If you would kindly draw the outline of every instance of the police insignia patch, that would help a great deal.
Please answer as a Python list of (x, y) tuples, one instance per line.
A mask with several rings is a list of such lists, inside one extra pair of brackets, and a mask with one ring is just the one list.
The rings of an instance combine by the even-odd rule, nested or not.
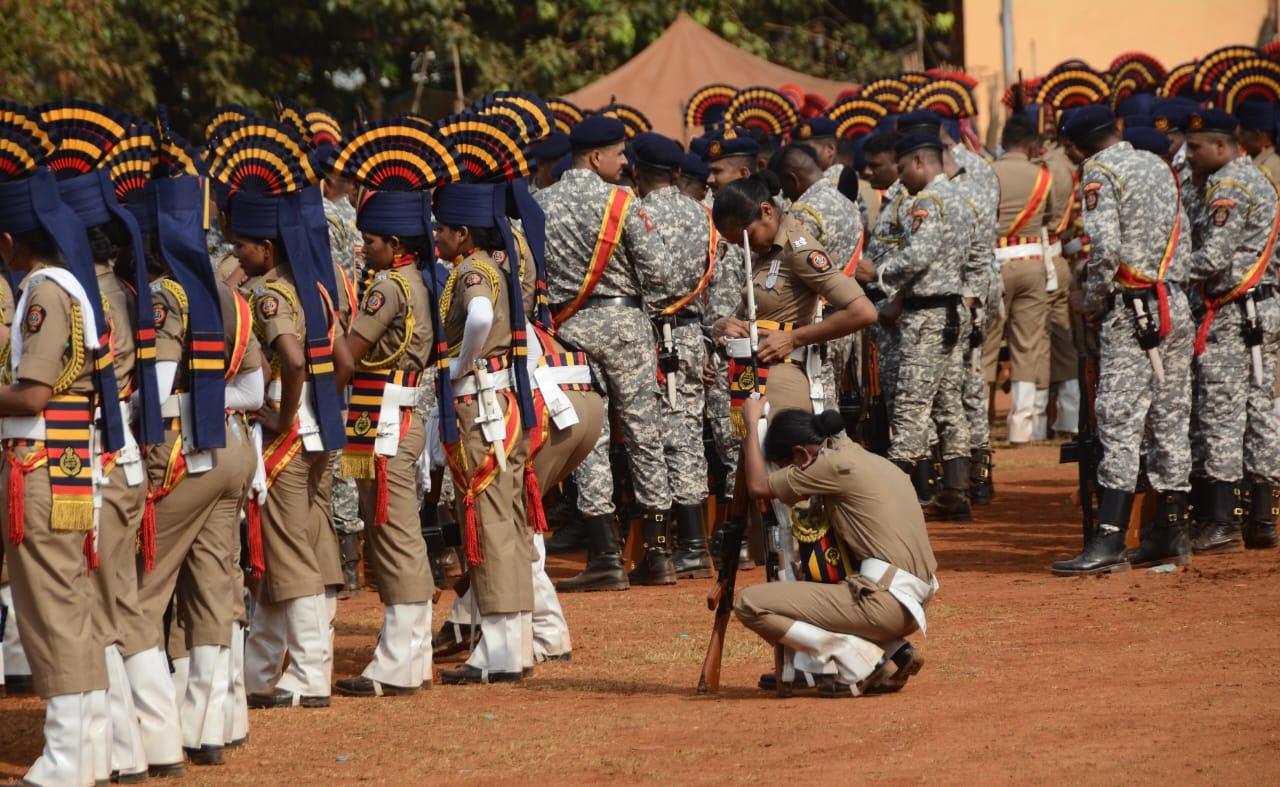
[(46, 311), (43, 306), (36, 305), (32, 305), (29, 309), (26, 316), (27, 333), (35, 333), (40, 330), (46, 317)]
[(1092, 211), (1096, 208), (1098, 199), (1098, 192), (1101, 188), (1101, 184), (1096, 182), (1092, 182), (1084, 185), (1084, 203), (1086, 210)]
[(481, 285), (484, 283), (484, 278), (479, 272), (470, 272), (463, 278), (462, 283), (464, 288), (468, 288)]
[(829, 258), (825, 253), (818, 251), (812, 251), (807, 256), (807, 262), (811, 268), (818, 272), (825, 272), (831, 269), (831, 262)]
[(713, 141), (710, 145), (708, 151), (709, 155), (713, 158), (717, 157), (721, 154), (722, 147), (720, 141)]
[(491, 255), (494, 262), (500, 265), (504, 264), (506, 260), (506, 255), (505, 251), (499, 250), (494, 250)]
[(153, 319), (156, 326), (162, 325), (165, 321), (167, 317), (167, 309), (165, 305), (160, 303), (153, 303)]
[(644, 209), (640, 208), (637, 212), (644, 224), (646, 232), (653, 232), (654, 226)]
[(1230, 200), (1217, 200), (1211, 204), (1211, 219), (1214, 225), (1218, 227), (1224, 226), (1230, 218), (1231, 211), (1235, 206), (1235, 202)]
[(374, 291), (369, 294), (365, 301), (363, 309), (366, 314), (371, 315), (375, 315), (385, 304), (385, 297), (382, 292)]
[(259, 313), (263, 319), (271, 319), (279, 312), (279, 300), (274, 296), (270, 295), (266, 295), (259, 300), (258, 307)]
[(927, 210), (920, 209), (912, 211), (911, 214), (913, 218), (911, 231), (914, 233), (922, 226), (924, 220), (929, 215)]

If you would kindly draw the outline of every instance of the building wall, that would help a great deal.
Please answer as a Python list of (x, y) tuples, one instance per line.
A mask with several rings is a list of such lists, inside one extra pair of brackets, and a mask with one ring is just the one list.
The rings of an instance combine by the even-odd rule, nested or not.
[[(1166, 68), (1191, 60), (1217, 47), (1234, 44), (1256, 45), (1272, 0), (1073, 0), (1012, 0), (1016, 71), (1020, 67), (1027, 78), (1046, 72), (1057, 63), (1070, 58), (1083, 59), (1096, 69), (1105, 70), (1115, 56), (1128, 51), (1143, 51), (1157, 58)], [(968, 72), (980, 80), (978, 99), (983, 128), (992, 111), (990, 93), (994, 85), (996, 102), (1003, 91), (1003, 33), (1001, 25), (1001, 0), (963, 0), (965, 65)]]

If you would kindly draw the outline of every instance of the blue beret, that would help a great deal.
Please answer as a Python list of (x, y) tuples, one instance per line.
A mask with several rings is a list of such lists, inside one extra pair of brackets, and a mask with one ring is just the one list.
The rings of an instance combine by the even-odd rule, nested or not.
[(558, 179), (572, 167), (573, 161), (571, 156), (566, 154), (555, 164), (552, 170), (552, 177)]
[(1242, 129), (1262, 131), (1274, 134), (1276, 123), (1276, 105), (1269, 102), (1247, 101), (1240, 105), (1236, 111), (1236, 116)]
[(561, 131), (557, 130), (544, 139), (530, 146), (528, 152), (528, 158), (539, 161), (556, 160), (570, 152), (570, 136)]
[(879, 121), (874, 128), (873, 133), (883, 133), (894, 134), (898, 129), (898, 122), (901, 116), (898, 114), (888, 114)]
[(684, 177), (694, 180), (705, 181), (709, 176), (709, 168), (706, 162), (693, 152), (685, 154), (682, 164), (682, 173)]
[(1235, 116), (1223, 110), (1217, 109), (1196, 109), (1185, 116), (1178, 127), (1185, 133), (1217, 133), (1230, 135), (1234, 134), (1238, 126)]
[(712, 135), (700, 135), (691, 139), (688, 144), (689, 151), (700, 158), (705, 159), (710, 143), (712, 139)]
[(1198, 108), (1198, 103), (1183, 97), (1170, 97), (1158, 100), (1151, 111), (1153, 127), (1160, 131), (1165, 132), (1178, 129), (1185, 116), (1190, 112)]
[(623, 142), (626, 137), (626, 128), (621, 120), (603, 115), (591, 115), (576, 124), (570, 132), (569, 138), (572, 149), (591, 149), (605, 147)]
[(1124, 140), (1130, 143), (1136, 149), (1150, 152), (1162, 157), (1168, 157), (1171, 143), (1167, 135), (1153, 128), (1145, 127), (1126, 127), (1123, 133)]
[(945, 148), (939, 137), (935, 134), (922, 131), (915, 131), (902, 135), (895, 144), (895, 153), (897, 157), (901, 158), (921, 149), (930, 149), (940, 152)]
[(712, 161), (734, 156), (756, 156), (760, 150), (760, 145), (745, 129), (735, 128), (727, 128), (710, 141), (707, 148), (707, 160)]
[(1044, 135), (1047, 131), (1051, 121), (1051, 116), (1046, 105), (1042, 104), (1035, 103), (1026, 105), (1023, 111), (1028, 124), (1039, 134)]
[(838, 125), (834, 120), (824, 116), (817, 116), (801, 121), (795, 128), (792, 135), (793, 140), (802, 142), (811, 139), (836, 137)]
[(896, 128), (900, 132), (904, 133), (914, 130), (929, 130), (936, 134), (942, 128), (942, 119), (939, 114), (931, 110), (919, 110), (901, 114), (897, 118)]
[(1093, 133), (1108, 128), (1113, 128), (1115, 124), (1115, 117), (1109, 106), (1097, 104), (1090, 104), (1078, 108), (1065, 119), (1062, 131), (1072, 142), (1078, 142)]
[(1124, 129), (1139, 128), (1154, 128), (1152, 117), (1145, 113), (1136, 113), (1129, 115), (1125, 115), (1121, 117), (1122, 124)]
[(1116, 111), (1119, 116), (1126, 117), (1136, 114), (1150, 114), (1157, 100), (1153, 94), (1147, 93), (1136, 93), (1123, 99), (1118, 103)]
[(633, 158), (636, 164), (656, 168), (672, 170), (683, 166), (684, 153), (672, 139), (656, 132), (644, 132), (635, 136), (631, 141)]

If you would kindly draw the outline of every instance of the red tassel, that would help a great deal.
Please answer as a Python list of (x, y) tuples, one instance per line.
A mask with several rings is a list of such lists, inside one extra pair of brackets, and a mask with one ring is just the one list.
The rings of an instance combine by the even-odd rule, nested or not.
[(1210, 327), (1215, 318), (1217, 309), (1211, 300), (1205, 303), (1205, 312), (1195, 337), (1193, 352), (1195, 356), (1201, 355), (1205, 350), (1207, 346), (1207, 339)]
[(265, 570), (265, 558), (262, 537), (262, 527), (260, 505), (252, 496), (248, 503), (246, 516), (247, 522), (247, 535), (250, 566), (255, 576), (261, 577)]
[(479, 527), (474, 494), (468, 491), (464, 499), (464, 545), (468, 563), (472, 566), (478, 566), (483, 558), (479, 535)]
[(147, 573), (154, 569), (156, 549), (156, 502), (154, 496), (148, 495), (145, 503), (141, 527), (141, 544), (144, 561), (144, 568)]
[(95, 545), (94, 533), (92, 530), (86, 533), (83, 549), (88, 570), (93, 571), (97, 570), (99, 566), (98, 554)]
[(376, 457), (376, 498), (373, 525), (378, 526), (386, 525), (389, 517), (389, 496), (387, 472), (388, 458), (380, 455)]
[(8, 487), (9, 525), (9, 542), (14, 545), (20, 545), (24, 538), (24, 521), (25, 515), (24, 496), (24, 480), (26, 473), (22, 468), (15, 455), (11, 452), (8, 457), (10, 468), (10, 475)]
[(542, 494), (538, 480), (532, 464), (526, 464), (524, 477), (525, 483), (527, 518), (533, 533), (545, 533), (548, 528), (545, 512), (542, 503)]

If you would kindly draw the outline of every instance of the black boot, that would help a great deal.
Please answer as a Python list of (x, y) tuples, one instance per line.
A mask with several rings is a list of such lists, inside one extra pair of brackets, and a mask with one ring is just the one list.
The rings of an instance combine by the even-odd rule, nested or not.
[(676, 503), (673, 507), (673, 515), (678, 535), (678, 544), (672, 559), (677, 578), (708, 578), (712, 576), (711, 556), (707, 550), (702, 505), (687, 505)]
[(1099, 525), (1093, 536), (1079, 556), (1070, 560), (1055, 562), (1050, 570), (1057, 576), (1083, 576), (1128, 570), (1129, 565), (1125, 559), (1125, 537), (1134, 500), (1133, 493), (1099, 487), (1100, 497), (1098, 517)]
[[(717, 573), (721, 570), (721, 547), (723, 536), (723, 528), (713, 532), (710, 543), (710, 551), (714, 568)], [(739, 558), (738, 571), (745, 571), (755, 569), (755, 563), (750, 554), (749, 547), (745, 538), (739, 550)]]
[(1265, 481), (1255, 478), (1252, 487), (1250, 514), (1244, 528), (1244, 543), (1248, 549), (1265, 549), (1277, 547), (1276, 519), (1280, 512), (1280, 488), (1273, 486)]
[(967, 456), (945, 460), (943, 467), (942, 491), (936, 496), (926, 512), (928, 518), (946, 521), (970, 521), (972, 517), (968, 494), (968, 489), (970, 474), (970, 460)]
[(672, 585), (677, 581), (669, 546), (669, 516), (667, 511), (646, 510), (642, 517), (645, 554), (640, 563), (629, 575), (630, 583), (636, 585)]
[(613, 513), (586, 518), (586, 527), (590, 542), (587, 563), (582, 572), (575, 577), (562, 580), (555, 585), (559, 593), (628, 590), (629, 584), (624, 567)]
[(359, 575), (360, 553), (360, 532), (340, 534), (339, 543), (341, 564), (344, 581), (344, 586), (337, 596), (341, 599), (348, 598), (358, 592), (360, 587)]
[(934, 496), (932, 477), (932, 462), (929, 457), (910, 464), (899, 463), (899, 467), (910, 476), (917, 495), (918, 501), (922, 507), (930, 504)]
[(1135, 568), (1171, 563), (1178, 565), (1188, 565), (1191, 559), (1187, 520), (1188, 493), (1172, 491), (1168, 492), (1156, 492), (1157, 500), (1156, 514), (1153, 522), (1142, 524), (1140, 545), (1129, 553), (1129, 563)]
[(589, 527), (582, 516), (578, 516), (563, 522), (545, 541), (546, 550), (548, 554), (561, 554), (581, 549), (589, 544)]
[(1192, 545), (1195, 554), (1211, 554), (1237, 552), (1243, 550), (1243, 541), (1240, 522), (1237, 517), (1243, 515), (1243, 508), (1237, 505), (1238, 488), (1232, 482), (1212, 482), (1207, 520), (1200, 530)]
[(993, 463), (992, 450), (988, 449), (975, 449), (971, 452), (969, 497), (972, 505), (977, 506), (989, 505), (994, 497), (993, 472)]
[(1196, 538), (1200, 530), (1207, 521), (1208, 513), (1210, 507), (1211, 483), (1206, 479), (1192, 477), (1190, 482), (1191, 488), (1188, 498), (1189, 535), (1193, 542)]

